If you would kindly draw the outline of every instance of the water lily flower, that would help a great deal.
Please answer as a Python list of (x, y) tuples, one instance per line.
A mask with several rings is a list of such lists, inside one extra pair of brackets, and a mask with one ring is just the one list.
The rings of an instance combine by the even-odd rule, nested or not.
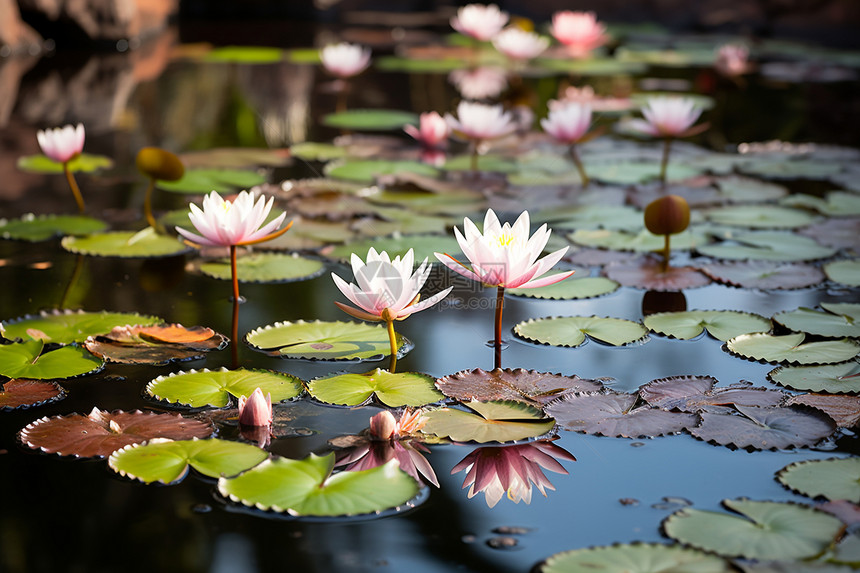
[(369, 430), (372, 437), (379, 440), (396, 440), (418, 432), (422, 428), (427, 424), (428, 418), (422, 415), (422, 410), (411, 411), (407, 408), (401, 415), (400, 420), (396, 419), (390, 411), (384, 410), (377, 414), (371, 417)]
[(543, 471), (544, 469), (562, 474), (569, 474), (557, 459), (575, 461), (575, 457), (567, 451), (547, 440), (511, 446), (495, 447), (478, 447), (452, 468), (452, 474), (467, 470), (462, 488), (469, 487), (468, 499), (483, 491), (488, 507), (494, 507), (505, 494), (515, 503), (523, 501), (528, 504), (531, 500), (532, 489), (535, 485), (545, 498), (547, 489), (556, 490)]
[(480, 66), (476, 67), (452, 70), (449, 75), (448, 80), (465, 99), (479, 100), (498, 97), (508, 86), (507, 75), (503, 69), (492, 66)]
[(450, 127), (444, 118), (437, 111), (433, 111), (420, 114), (419, 121), (419, 128), (409, 124), (404, 127), (404, 131), (419, 142), (424, 147), (428, 149), (438, 149), (444, 147), (447, 143), (447, 139), (451, 131)]
[(480, 143), (487, 140), (494, 139), (513, 133), (517, 128), (516, 121), (510, 112), (504, 110), (501, 104), (489, 105), (465, 101), (461, 101), (457, 108), (457, 119), (447, 113), (445, 117), (454, 133), (471, 140), (473, 144), (472, 161), (472, 169), (476, 171), (478, 151)]
[(450, 23), (455, 30), (463, 34), (474, 38), (480, 41), (488, 41), (500, 31), (507, 23), (509, 19), (508, 13), (500, 10), (498, 6), (494, 4), (487, 5), (475, 4), (469, 4), (460, 8), (455, 16), (451, 18)]
[(549, 39), (541, 36), (533, 32), (520, 29), (516, 27), (509, 27), (497, 34), (492, 40), (494, 47), (500, 52), (511, 59), (519, 61), (524, 61), (532, 59), (544, 52), (549, 47)]
[(547, 118), (541, 120), (541, 127), (556, 140), (569, 146), (569, 152), (582, 180), (583, 187), (587, 187), (589, 180), (575, 146), (586, 139), (586, 135), (591, 125), (592, 114), (591, 105), (574, 102), (566, 102), (565, 105), (550, 106), (550, 110)]
[(609, 39), (605, 32), (605, 28), (602, 24), (598, 23), (594, 12), (559, 11), (553, 14), (551, 30), (551, 34), (562, 44), (566, 46), (569, 52), (573, 57), (580, 58), (588, 56), (590, 52), (606, 43)]
[(370, 65), (371, 53), (370, 49), (357, 45), (343, 42), (336, 44), (331, 44), (324, 47), (320, 52), (320, 59), (323, 65), (328, 72), (340, 78), (347, 78), (358, 74), (363, 71)]
[(85, 128), (80, 122), (77, 126), (67, 125), (61, 128), (56, 128), (37, 131), (37, 140), (43, 153), (52, 160), (62, 164), (63, 170), (80, 212), (83, 213), (85, 209), (84, 201), (79, 188), (68, 166), (69, 162), (79, 156), (83, 149), (85, 138)]
[(238, 401), (239, 417), (239, 424), (246, 426), (268, 426), (272, 424), (273, 418), (273, 410), (270, 392), (264, 396), (261, 388), (257, 387), (249, 397), (241, 396)]
[(733, 77), (741, 75), (748, 72), (751, 67), (749, 60), (749, 51), (746, 47), (741, 45), (728, 44), (720, 47), (717, 52), (716, 60), (714, 65), (716, 70), (720, 73), (726, 76)]

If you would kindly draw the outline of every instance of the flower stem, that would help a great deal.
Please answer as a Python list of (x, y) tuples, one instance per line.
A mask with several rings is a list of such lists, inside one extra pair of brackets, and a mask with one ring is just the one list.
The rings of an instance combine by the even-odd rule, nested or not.
[(236, 304), (240, 301), (239, 288), (238, 276), (237, 269), (237, 265), (236, 246), (231, 244), (230, 249), (230, 258), (232, 279), (233, 291), (233, 299)]
[(478, 151), (480, 141), (475, 139), (472, 143), (471, 165), (471, 170), (474, 172), (478, 172), (478, 167), (479, 149)]
[(232, 312), (232, 344), (231, 348), (232, 368), (234, 369), (238, 368), (238, 329), (239, 307), (239, 299), (234, 297)]
[(68, 161), (63, 163), (63, 170), (76, 202), (80, 213), (85, 212), (85, 204), (81, 193), (73, 174), (68, 166)]
[(589, 184), (590, 180), (585, 171), (584, 166), (577, 152), (574, 144), (570, 144), (569, 151), (571, 158), (575, 165), (582, 181), (582, 185), (583, 189), (587, 188)]
[(394, 321), (390, 318), (386, 318), (386, 322), (390, 345), (391, 358), (389, 372), (395, 373), (397, 357), (397, 349), (396, 334), (394, 328)]
[(144, 199), (144, 215), (146, 220), (150, 227), (157, 230), (157, 224), (152, 212), (152, 195), (154, 191), (155, 182), (155, 178), (150, 178), (149, 184), (146, 191)]
[(672, 138), (666, 137), (664, 140), (664, 144), (660, 170), (660, 175), (659, 175), (661, 186), (665, 188), (666, 183), (667, 169)]
[(502, 331), (502, 318), (504, 306), (504, 286), (499, 285), (497, 288), (497, 292), (495, 314), (495, 341), (494, 343), (495, 355), (494, 368), (501, 368)]
[(665, 273), (668, 270), (670, 257), (670, 234), (665, 234), (664, 237), (663, 258), (661, 266), (661, 271)]
[(75, 265), (71, 276), (63, 292), (58, 308), (61, 309), (65, 308), (69, 296), (81, 273), (83, 259), (83, 255), (78, 254), (75, 261)]

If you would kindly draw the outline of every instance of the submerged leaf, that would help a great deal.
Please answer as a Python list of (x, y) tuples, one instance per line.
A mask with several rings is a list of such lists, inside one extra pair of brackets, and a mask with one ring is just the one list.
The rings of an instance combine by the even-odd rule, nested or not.
[(444, 397), (434, 386), (434, 378), (428, 375), (414, 372), (392, 373), (379, 368), (365, 373), (347, 373), (311, 380), (308, 384), (308, 391), (315, 398), (326, 403), (356, 406), (364, 403), (373, 396), (388, 407), (413, 406), (421, 406), (438, 401)]
[(147, 384), (144, 393), (154, 399), (196, 407), (210, 406), (215, 407), (226, 407), (230, 402), (230, 397), (237, 398), (244, 396), (248, 397), (256, 388), (260, 388), (264, 394), (270, 394), (273, 403), (297, 397), (302, 391), (302, 385), (299, 379), (289, 374), (271, 371), (239, 368), (235, 370), (222, 369), (217, 371), (204, 370), (173, 373), (167, 376), (159, 376)]
[(25, 379), (11, 379), (4, 383), (0, 392), (0, 410), (22, 409), (39, 406), (61, 400), (67, 395), (65, 389), (55, 382), (48, 382)]
[(691, 429), (690, 433), (700, 439), (721, 445), (731, 445), (740, 448), (750, 448), (762, 450), (784, 449), (794, 447), (810, 447), (832, 434), (836, 427), (829, 417), (813, 410), (799, 407), (751, 407), (735, 405), (736, 413), (725, 412), (719, 413), (705, 411), (701, 415), (702, 421), (699, 426)]
[(645, 341), (647, 337), (647, 329), (639, 323), (623, 319), (602, 317), (553, 317), (530, 320), (518, 323), (514, 328), (514, 334), (526, 340), (554, 346), (577, 347), (584, 343), (587, 335), (591, 338), (610, 345), (619, 346), (639, 341)]
[(596, 392), (603, 389), (603, 385), (597, 380), (583, 379), (576, 375), (568, 376), (521, 369), (495, 369), (488, 372), (478, 368), (473, 370), (463, 371), (437, 379), (436, 386), (447, 396), (462, 401), (489, 401), (512, 400), (543, 405), (563, 395), (582, 392)]
[(850, 339), (804, 343), (805, 334), (799, 333), (784, 335), (775, 335), (763, 333), (755, 333), (741, 335), (727, 341), (725, 348), (731, 353), (747, 358), (773, 363), (808, 364), (829, 364), (851, 360), (860, 350), (860, 344)]
[(860, 458), (852, 458), (835, 458), (824, 460), (811, 460), (793, 463), (781, 469), (777, 474), (777, 480), (785, 486), (797, 492), (810, 497), (823, 497), (829, 500), (847, 500), (860, 504)]
[[(313, 360), (377, 360), (390, 354), (390, 343), (387, 330), (383, 326), (352, 322), (329, 322), (319, 321), (307, 322), (301, 320), (294, 322), (282, 322), (255, 329), (246, 335), (245, 340), (255, 350), (286, 358), (297, 358)], [(411, 342), (397, 333), (398, 357), (403, 355), (411, 349)]]
[(657, 544), (634, 543), (563, 551), (551, 556), (540, 565), (538, 571), (542, 573), (650, 573), (728, 573), (733, 571), (731, 564), (724, 559), (694, 549)]
[(718, 340), (726, 341), (742, 334), (770, 331), (771, 321), (759, 315), (737, 311), (688, 311), (684, 312), (669, 312), (647, 315), (643, 320), (644, 325), (655, 332), (683, 340), (687, 340), (697, 337), (706, 329), (709, 334)]

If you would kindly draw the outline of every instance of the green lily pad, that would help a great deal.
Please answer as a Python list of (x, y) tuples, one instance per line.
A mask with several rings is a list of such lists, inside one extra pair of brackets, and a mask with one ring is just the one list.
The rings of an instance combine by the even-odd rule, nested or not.
[(303, 460), (276, 458), (264, 462), (255, 468), (231, 479), (221, 478), (218, 483), (218, 490), (222, 496), (250, 507), (298, 516), (342, 516), (376, 514), (404, 505), (419, 493), (419, 483), (401, 470), (395, 460), (371, 469), (359, 471), (344, 471), (332, 474), (335, 461), (335, 453), (324, 456), (311, 455)]
[(644, 325), (653, 331), (675, 338), (687, 340), (697, 337), (705, 330), (716, 339), (726, 341), (742, 334), (770, 331), (772, 325), (770, 320), (759, 315), (737, 311), (688, 311), (684, 312), (670, 312), (651, 314), (643, 319)]
[(541, 410), (519, 401), (504, 401), (482, 402), (471, 401), (464, 403), (471, 411), (449, 408), (426, 411), (427, 422), (421, 432), (447, 438), (457, 442), (510, 442), (532, 438), (546, 434), (555, 426), (555, 419), (546, 418)]
[(447, 73), (454, 70), (468, 67), (472, 64), (462, 59), (456, 58), (422, 59), (391, 56), (384, 56), (375, 61), (375, 67), (380, 70), (387, 71), (414, 73)]
[(528, 320), (517, 324), (513, 330), (515, 335), (525, 340), (553, 346), (576, 347), (584, 343), (587, 336), (603, 343), (615, 346), (621, 346), (639, 341), (643, 342), (647, 340), (648, 330), (640, 323), (617, 318), (574, 316), (570, 317), (554, 317)]
[(616, 291), (620, 286), (616, 281), (603, 277), (586, 277), (579, 278), (575, 275), (569, 278), (547, 286), (527, 289), (506, 289), (506, 294), (530, 298), (560, 300), (587, 299), (606, 295)]
[(308, 391), (315, 398), (326, 403), (355, 406), (365, 403), (373, 396), (388, 407), (413, 406), (421, 406), (438, 401), (445, 396), (435, 388), (435, 379), (428, 375), (414, 372), (392, 373), (379, 368), (366, 373), (347, 373), (315, 379), (308, 383)]
[(798, 390), (816, 392), (824, 392), (833, 394), (846, 393), (860, 393), (860, 365), (855, 360), (839, 364), (815, 366), (779, 367), (768, 373), (768, 378), (775, 383)]
[(303, 389), (301, 381), (290, 374), (264, 370), (244, 369), (228, 370), (223, 368), (217, 371), (206, 369), (175, 373), (165, 376), (159, 376), (147, 384), (144, 393), (154, 399), (196, 407), (210, 406), (220, 408), (229, 405), (231, 397), (249, 396), (258, 386), (264, 394), (270, 394), (273, 404), (299, 396)]
[(742, 205), (716, 208), (705, 211), (705, 216), (710, 222), (722, 225), (735, 226), (756, 229), (795, 229), (809, 225), (816, 221), (817, 217), (803, 210), (769, 205)]
[(663, 531), (671, 538), (694, 547), (728, 557), (740, 557), (763, 560), (787, 560), (811, 558), (823, 552), (843, 530), (843, 525), (838, 519), (828, 514), (799, 504), (755, 501), (745, 499), (727, 500), (722, 502), (727, 509), (736, 512), (741, 516), (729, 514), (685, 508), (669, 516), (663, 523)]
[(772, 158), (752, 156), (738, 166), (743, 173), (759, 176), (768, 179), (802, 179), (825, 180), (842, 172), (844, 168), (842, 164), (837, 162), (816, 160), (787, 160), (780, 158)]
[(648, 66), (640, 62), (621, 61), (611, 58), (598, 58), (576, 59), (570, 58), (560, 59), (538, 58), (533, 62), (538, 67), (557, 72), (565, 72), (582, 76), (613, 76), (625, 74), (637, 74), (645, 71)]
[(163, 322), (159, 317), (128, 313), (65, 311), (50, 313), (44, 312), (37, 316), (29, 316), (0, 323), (0, 334), (11, 340), (20, 339), (24, 340), (37, 339), (52, 343), (65, 344), (84, 341), (91, 336), (106, 334), (116, 326), (135, 325), (153, 325)]
[(377, 176), (408, 172), (433, 177), (438, 176), (439, 172), (436, 168), (420, 162), (411, 160), (395, 160), (368, 159), (364, 160), (349, 160), (332, 162), (326, 165), (324, 172), (326, 176), (364, 183), (372, 183)]
[(845, 260), (835, 261), (824, 265), (823, 269), (828, 278), (837, 283), (852, 287), (860, 287), (860, 259), (849, 259)]
[(307, 142), (295, 143), (290, 148), (291, 156), (307, 160), (324, 161), (347, 158), (348, 154), (347, 148), (329, 143)]
[(270, 47), (242, 46), (225, 46), (212, 49), (204, 56), (204, 61), (215, 62), (250, 64), (267, 64), (279, 62), (283, 59), (284, 51), (278, 48)]
[(322, 251), (325, 256), (340, 261), (349, 261), (353, 252), (361, 257), (365, 257), (370, 247), (374, 247), (378, 252), (385, 251), (393, 258), (399, 256), (404, 256), (409, 249), (413, 248), (416, 264), (427, 258), (429, 262), (436, 262), (435, 252), (448, 253), (456, 257), (460, 252), (460, 246), (454, 237), (443, 235), (409, 235), (400, 237), (374, 238), (354, 241)]
[(80, 347), (72, 345), (64, 346), (48, 352), (43, 352), (45, 343), (41, 340), (29, 340), (24, 342), (4, 345), (0, 346), (0, 375), (10, 378), (47, 379), (55, 379), (75, 377), (98, 371), (104, 366), (104, 362)]
[(419, 117), (414, 113), (406, 111), (386, 109), (355, 109), (329, 114), (323, 117), (322, 123), (330, 127), (354, 130), (387, 130), (402, 129), (404, 125), (409, 124), (417, 125)]
[[(245, 338), (246, 342), (256, 350), (285, 358), (294, 358), (314, 360), (378, 360), (390, 354), (390, 344), (387, 330), (384, 326), (353, 322), (326, 322), (320, 321), (306, 322), (301, 320), (296, 322), (281, 322), (258, 328), (248, 333)], [(411, 347), (411, 343), (404, 337), (397, 334), (398, 356), (405, 354)]]
[(304, 64), (318, 64), (321, 62), (320, 55), (320, 50), (317, 48), (297, 48), (286, 51), (290, 62)]
[(790, 489), (810, 497), (823, 497), (829, 500), (848, 500), (854, 503), (860, 503), (860, 457), (836, 458), (824, 460), (812, 460), (792, 463), (777, 472), (777, 480)]
[(79, 254), (108, 257), (112, 256), (126, 258), (151, 258), (172, 256), (191, 251), (189, 247), (175, 237), (158, 234), (151, 226), (137, 232), (123, 231), (100, 233), (79, 237), (67, 236), (62, 239), (61, 246), (68, 251)]
[(825, 312), (803, 307), (799, 308), (793, 311), (784, 311), (773, 316), (774, 321), (793, 331), (828, 337), (842, 338), (843, 337), (856, 338), (860, 337), (860, 304), (848, 303), (820, 303)]
[(566, 551), (552, 555), (537, 568), (540, 573), (680, 573), (728, 573), (733, 570), (731, 564), (724, 559), (694, 549), (656, 544), (633, 543), (600, 547), (595, 547)]
[(112, 453), (107, 461), (110, 468), (121, 475), (147, 483), (155, 483), (172, 484), (182, 480), (188, 473), (191, 468), (208, 477), (217, 478), (224, 476), (232, 476), (258, 465), (270, 456), (267, 451), (250, 444), (218, 439), (170, 440), (157, 438), (144, 443), (127, 446)]
[(720, 190), (721, 195), (733, 203), (765, 202), (781, 199), (787, 195), (788, 191), (784, 186), (747, 177), (733, 175), (731, 176), (717, 178), (715, 183)]
[[(43, 155), (32, 155), (20, 157), (17, 162), (17, 167), (22, 171), (38, 173), (63, 173), (63, 164), (55, 161)], [(68, 167), (71, 172), (93, 172), (104, 169), (109, 169), (113, 167), (113, 160), (105, 156), (81, 153), (78, 157), (68, 162)]]
[[(255, 253), (237, 258), (237, 274), (239, 282), (270, 283), (307, 280), (318, 276), (324, 272), (325, 268), (324, 264), (318, 260), (301, 257), (295, 254), (269, 253)], [(232, 272), (229, 260), (220, 260), (200, 264), (200, 269), (203, 274), (217, 279), (232, 280)]]
[[(658, 161), (634, 160), (626, 160), (615, 162), (595, 162), (587, 164), (587, 174), (592, 179), (614, 184), (631, 185), (658, 179), (660, 174), (660, 166)], [(666, 173), (666, 181), (678, 181), (703, 174), (704, 170), (675, 162), (670, 161)]]
[(729, 241), (717, 244), (699, 246), (695, 249), (703, 255), (721, 259), (741, 260), (750, 259), (783, 262), (789, 262), (810, 261), (830, 257), (836, 254), (837, 250), (829, 247), (825, 247), (820, 245), (812, 239), (792, 233), (773, 231), (760, 231), (756, 232), (739, 233)]
[(0, 237), (6, 239), (23, 240), (36, 242), (46, 240), (56, 236), (69, 235), (84, 235), (101, 232), (107, 228), (107, 224), (100, 220), (85, 216), (65, 215), (43, 215), (35, 216), (31, 214), (12, 220), (0, 219)]
[(533, 217), (534, 223), (545, 222), (550, 223), (553, 229), (571, 228), (580, 229), (594, 229), (598, 228), (636, 232), (643, 227), (643, 214), (641, 210), (629, 206), (593, 204), (595, 205), (578, 205), (570, 207), (563, 206), (536, 213)]
[(229, 193), (234, 192), (238, 189), (247, 189), (266, 182), (266, 177), (258, 172), (238, 169), (186, 169), (182, 178), (176, 181), (157, 181), (158, 188), (168, 192), (198, 194), (204, 194), (213, 191), (220, 193)]
[[(655, 235), (644, 229), (637, 233), (604, 229), (591, 230), (587, 229), (580, 229), (567, 235), (568, 239), (577, 244), (588, 247), (625, 251), (646, 252), (662, 251), (664, 244), (664, 237), (660, 235)], [(707, 236), (699, 230), (687, 230), (671, 237), (671, 248), (676, 251), (697, 248), (701, 250), (702, 246), (710, 242)]]
[[(477, 167), (479, 171), (483, 171), (503, 173), (515, 173), (518, 169), (517, 163), (514, 159), (497, 155), (482, 155), (478, 157)], [(459, 155), (446, 160), (443, 168), (447, 171), (472, 171), (472, 155)]]
[(804, 343), (805, 333), (797, 333), (786, 335), (775, 335), (763, 333), (754, 333), (741, 335), (726, 342), (726, 347), (729, 352), (747, 358), (771, 363), (810, 364), (831, 364), (851, 360), (860, 350), (860, 345), (855, 341), (848, 339)]
[(834, 191), (827, 194), (823, 199), (812, 195), (798, 194), (787, 197), (780, 201), (781, 205), (796, 207), (803, 207), (815, 210), (822, 214), (833, 217), (843, 217), (860, 215), (860, 195), (841, 191)]

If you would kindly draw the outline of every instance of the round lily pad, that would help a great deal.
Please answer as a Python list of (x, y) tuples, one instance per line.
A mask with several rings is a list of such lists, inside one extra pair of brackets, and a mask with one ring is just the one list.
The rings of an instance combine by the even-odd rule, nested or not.
[(612, 280), (617, 281), (620, 285), (651, 290), (661, 292), (675, 292), (692, 288), (698, 288), (709, 285), (712, 280), (697, 269), (689, 266), (675, 266), (669, 265), (664, 269), (663, 264), (651, 257), (644, 260), (637, 260), (630, 262), (621, 262), (610, 264), (604, 269), (604, 273)]
[(113, 452), (107, 461), (110, 468), (121, 475), (147, 483), (155, 483), (171, 484), (182, 480), (192, 468), (206, 476), (214, 478), (236, 475), (259, 464), (270, 456), (267, 451), (250, 444), (212, 438), (208, 439), (178, 440), (153, 439), (145, 443), (135, 443)]
[[(637, 234), (623, 231), (615, 231), (607, 229), (590, 230), (582, 229), (567, 235), (568, 239), (579, 245), (596, 248), (601, 248), (624, 251), (647, 252), (662, 251), (664, 244), (664, 237), (653, 234), (644, 229)], [(707, 244), (709, 240), (702, 232), (688, 230), (672, 236), (671, 245), (673, 250), (687, 250)]]
[(783, 262), (795, 262), (816, 260), (833, 256), (837, 251), (832, 248), (822, 246), (812, 239), (792, 233), (773, 231), (755, 231), (734, 235), (732, 240), (717, 244), (697, 246), (696, 250), (701, 254), (719, 259), (742, 260), (747, 259)]
[[(251, 282), (262, 283), (283, 282), (307, 280), (318, 276), (324, 272), (325, 266), (321, 261), (292, 254), (274, 253), (255, 253), (237, 258), (237, 273), (239, 282)], [(200, 265), (201, 272), (211, 277), (224, 280), (232, 280), (232, 272), (229, 260), (223, 260), (204, 263)]]
[(860, 503), (860, 457), (836, 458), (824, 460), (812, 460), (792, 463), (780, 470), (777, 474), (777, 480), (788, 488), (810, 497), (823, 497), (829, 500), (848, 500), (854, 503)]
[(324, 171), (327, 176), (335, 178), (371, 184), (377, 176), (408, 172), (433, 177), (437, 176), (439, 172), (436, 168), (418, 161), (408, 160), (391, 160), (373, 159), (359, 160), (355, 159), (328, 163)]
[(100, 220), (80, 215), (26, 215), (18, 219), (10, 220), (0, 219), (0, 237), (7, 239), (24, 240), (33, 242), (46, 240), (56, 236), (69, 235), (84, 235), (101, 232), (107, 228), (107, 224)]
[(324, 250), (323, 254), (335, 260), (348, 261), (353, 253), (358, 254), (361, 258), (365, 257), (370, 247), (374, 247), (379, 252), (384, 251), (388, 253), (390, 257), (404, 256), (409, 249), (413, 249), (416, 265), (426, 258), (431, 262), (436, 262), (435, 252), (447, 253), (456, 256), (460, 253), (460, 247), (454, 237), (441, 235), (409, 235), (400, 237), (377, 238), (355, 241)]
[(860, 344), (850, 339), (845, 339), (829, 341), (809, 342), (804, 343), (805, 333), (797, 333), (786, 335), (775, 335), (763, 333), (754, 333), (741, 335), (727, 341), (725, 348), (732, 353), (746, 358), (773, 363), (783, 363), (807, 365), (812, 364), (829, 364), (851, 360), (860, 350)]
[(330, 127), (354, 130), (401, 130), (405, 124), (418, 124), (418, 116), (414, 113), (406, 111), (386, 109), (353, 109), (329, 114), (323, 117), (322, 123)]
[(541, 436), (552, 430), (555, 425), (555, 420), (546, 417), (540, 409), (518, 401), (499, 401), (483, 402), (471, 401), (464, 404), (470, 411), (453, 408), (445, 408), (425, 411), (427, 421), (421, 432), (447, 438), (459, 442), (512, 442)]
[(742, 334), (757, 332), (766, 332), (770, 330), (772, 325), (770, 320), (755, 314), (736, 311), (687, 311), (685, 312), (671, 312), (652, 314), (643, 319), (644, 325), (653, 331), (675, 338), (687, 340), (697, 337), (705, 330), (713, 337), (724, 342)]
[(786, 393), (764, 388), (754, 388), (751, 383), (738, 383), (726, 387), (714, 388), (717, 380), (709, 376), (675, 376), (654, 380), (639, 388), (639, 395), (650, 404), (665, 409), (692, 412), (700, 412), (713, 405), (719, 406), (734, 405), (763, 407), (780, 405), (786, 398)]
[(739, 515), (685, 508), (669, 516), (663, 523), (663, 531), (671, 538), (694, 547), (728, 557), (738, 557), (763, 560), (786, 560), (811, 558), (823, 552), (843, 530), (842, 523), (835, 517), (803, 505), (788, 503), (766, 502), (743, 499), (723, 500), (723, 506)]
[(634, 543), (572, 550), (558, 553), (546, 559), (538, 568), (539, 573), (594, 573), (598, 571), (605, 573), (664, 573), (668, 572), (701, 573), (728, 573), (733, 570), (731, 564), (722, 558), (693, 549), (656, 544)]
[(817, 218), (809, 213), (799, 209), (769, 205), (745, 205), (714, 208), (705, 212), (705, 217), (712, 223), (756, 229), (794, 229), (806, 226), (814, 222)]
[(812, 366), (797, 366), (793, 367), (781, 366), (768, 373), (768, 378), (775, 383), (798, 390), (805, 391), (835, 393), (860, 393), (860, 364), (854, 360), (839, 364)]
[(704, 265), (700, 270), (715, 281), (733, 286), (751, 289), (798, 289), (818, 285), (823, 281), (825, 274), (816, 266), (805, 264), (769, 262), (765, 261), (736, 262), (716, 263)]
[(856, 338), (860, 337), (860, 304), (846, 303), (822, 303), (821, 305), (825, 312), (803, 307), (790, 311), (781, 312), (773, 316), (773, 320), (791, 330), (826, 337), (842, 338), (843, 337)]
[(218, 408), (228, 406), (231, 397), (249, 396), (258, 386), (264, 394), (270, 394), (273, 404), (300, 395), (303, 389), (301, 381), (290, 374), (265, 370), (250, 370), (241, 368), (234, 370), (222, 369), (215, 371), (205, 369), (174, 373), (167, 376), (159, 376), (147, 384), (144, 394), (155, 399), (195, 407), (213, 406)]
[(55, 382), (24, 379), (11, 379), (4, 383), (0, 392), (0, 410), (26, 409), (62, 400), (66, 395), (65, 389)]
[(186, 169), (182, 178), (176, 181), (157, 181), (158, 188), (169, 192), (179, 193), (202, 194), (214, 191), (221, 193), (229, 193), (241, 189), (247, 189), (266, 182), (266, 177), (258, 172), (238, 169), (198, 169)]
[(82, 237), (65, 236), (60, 243), (64, 249), (74, 253), (95, 256), (134, 258), (167, 257), (189, 252), (190, 248), (175, 237), (158, 234), (151, 226), (138, 232), (122, 231), (99, 233)]
[(796, 447), (811, 447), (832, 434), (837, 427), (830, 417), (816, 410), (800, 406), (782, 407), (753, 407), (734, 404), (734, 410), (706, 411), (701, 413), (701, 424), (689, 430), (692, 435), (702, 440), (721, 445), (761, 450), (785, 449)]
[(355, 406), (365, 403), (373, 396), (388, 407), (413, 406), (421, 406), (438, 401), (444, 397), (435, 387), (435, 379), (428, 375), (414, 372), (392, 373), (379, 368), (366, 373), (347, 373), (315, 379), (308, 383), (308, 391), (315, 398), (326, 403)]
[(720, 190), (721, 195), (733, 203), (762, 202), (776, 200), (786, 196), (788, 192), (784, 186), (752, 178), (732, 175), (730, 176), (717, 178), (715, 183)]
[(74, 345), (64, 346), (44, 353), (44, 342), (40, 340), (28, 340), (24, 342), (4, 345), (0, 345), (0, 375), (11, 378), (54, 379), (69, 378), (99, 371), (104, 366), (104, 362), (78, 346)]
[(825, 215), (836, 217), (843, 217), (860, 215), (860, 195), (842, 191), (834, 191), (827, 194), (823, 199), (812, 195), (800, 194), (792, 195), (783, 199), (779, 204), (786, 205), (803, 207), (813, 209)]
[(606, 295), (616, 291), (620, 285), (613, 280), (603, 277), (593, 277), (585, 276), (580, 278), (575, 275), (572, 277), (544, 287), (524, 289), (507, 289), (506, 294), (530, 298), (560, 300), (569, 300), (593, 298)]
[(615, 318), (573, 316), (575, 317), (554, 317), (528, 320), (515, 325), (513, 331), (516, 336), (529, 341), (553, 346), (576, 347), (584, 343), (587, 336), (603, 343), (615, 346), (620, 346), (637, 342), (644, 342), (647, 338), (648, 330), (641, 323)]
[(860, 259), (849, 259), (845, 260), (835, 261), (824, 265), (823, 269), (828, 278), (837, 283), (852, 287), (860, 287)]
[(52, 313), (44, 312), (37, 316), (29, 316), (0, 323), (0, 331), (4, 338), (12, 340), (18, 339), (27, 340), (33, 339), (62, 344), (85, 341), (89, 337), (109, 333), (114, 327), (129, 325), (153, 325), (162, 322), (161, 318), (133, 313), (91, 312), (75, 311), (58, 311)]
[[(390, 354), (390, 343), (387, 330), (384, 326), (353, 322), (330, 322), (318, 321), (308, 322), (300, 320), (296, 322), (282, 322), (255, 329), (246, 335), (245, 341), (256, 350), (285, 358), (296, 358), (314, 360), (378, 360)], [(402, 356), (411, 349), (411, 342), (397, 333), (398, 357)]]
[(248, 64), (269, 64), (278, 62), (282, 60), (285, 52), (281, 49), (272, 47), (248, 46), (225, 46), (212, 49), (204, 57), (204, 61), (215, 62), (235, 63)]
[(472, 370), (464, 371), (437, 379), (436, 386), (447, 396), (462, 401), (488, 401), (511, 400), (543, 405), (564, 395), (572, 393), (600, 391), (603, 387), (600, 381), (581, 378), (575, 375), (569, 376), (519, 368), (513, 369), (496, 369), (488, 371), (478, 368)]
[(161, 365), (176, 361), (181, 361), (204, 358), (206, 352), (223, 349), (227, 344), (227, 338), (211, 329), (200, 326), (186, 328), (181, 324), (166, 325), (118, 327), (106, 334), (88, 338), (83, 346), (93, 354), (109, 362), (128, 364), (142, 364)]
[[(17, 162), (17, 167), (23, 171), (38, 173), (63, 173), (63, 164), (55, 161), (44, 155), (32, 155), (20, 157)], [(68, 167), (71, 172), (93, 172), (104, 169), (110, 169), (113, 165), (113, 161), (110, 157), (85, 153), (82, 153), (68, 162)]]

